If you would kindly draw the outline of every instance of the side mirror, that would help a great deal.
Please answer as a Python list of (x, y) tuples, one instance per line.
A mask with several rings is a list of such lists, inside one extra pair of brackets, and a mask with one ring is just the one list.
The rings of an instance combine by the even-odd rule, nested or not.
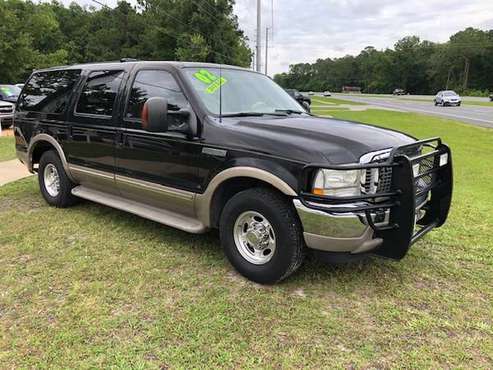
[(153, 97), (148, 99), (144, 105), (142, 112), (142, 124), (144, 129), (150, 132), (164, 132), (168, 131), (168, 100), (164, 98), (160, 97)]

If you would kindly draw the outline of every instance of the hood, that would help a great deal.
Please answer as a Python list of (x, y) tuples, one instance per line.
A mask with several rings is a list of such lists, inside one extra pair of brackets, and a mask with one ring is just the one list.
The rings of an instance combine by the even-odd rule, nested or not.
[(353, 163), (358, 162), (362, 155), (372, 151), (390, 148), (414, 142), (414, 138), (399, 132), (354, 122), (334, 119), (320, 118), (308, 116), (300, 116), (280, 117), (265, 116), (246, 118), (231, 118), (223, 119), (223, 127), (227, 128), (228, 134), (223, 136), (225, 146), (239, 146), (243, 149), (260, 150), (265, 153), (307, 163), (314, 162), (328, 162), (332, 164)]
[(14, 104), (16, 103), (18, 99), (18, 95), (12, 95), (7, 97), (6, 97), (1, 100), (0, 101), (1, 102), (5, 102), (14, 103)]

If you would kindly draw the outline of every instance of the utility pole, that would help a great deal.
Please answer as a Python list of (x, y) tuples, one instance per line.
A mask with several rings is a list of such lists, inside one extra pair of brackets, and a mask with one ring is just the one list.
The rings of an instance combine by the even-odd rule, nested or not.
[(265, 75), (269, 74), (268, 73), (268, 51), (269, 33), (269, 27), (267, 27), (266, 30), (266, 34), (265, 51)]
[(256, 70), (257, 72), (261, 72), (261, 0), (257, 0), (257, 26), (256, 53)]

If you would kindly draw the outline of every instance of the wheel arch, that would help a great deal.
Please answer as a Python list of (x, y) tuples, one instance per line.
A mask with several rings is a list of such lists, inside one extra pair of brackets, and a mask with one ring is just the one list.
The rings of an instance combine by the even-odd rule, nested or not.
[(263, 186), (272, 188), (289, 197), (296, 197), (297, 193), (289, 184), (275, 174), (259, 168), (242, 166), (227, 169), (219, 173), (212, 179), (204, 193), (196, 196), (195, 203), (197, 217), (208, 227), (216, 227), (222, 210), (227, 201), (233, 196), (239, 192), (255, 186)]
[(61, 146), (56, 139), (51, 136), (47, 134), (39, 134), (31, 139), (28, 149), (28, 154), (27, 156), (28, 160), (27, 167), (30, 172), (34, 172), (34, 164), (38, 163), (43, 153), (49, 150), (55, 150), (59, 156), (62, 163), (64, 169), (68, 177), (73, 181), (74, 181), (70, 171), (66, 157)]

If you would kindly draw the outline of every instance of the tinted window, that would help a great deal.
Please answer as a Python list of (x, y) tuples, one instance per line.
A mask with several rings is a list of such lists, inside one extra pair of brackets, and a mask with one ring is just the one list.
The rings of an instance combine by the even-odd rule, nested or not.
[(140, 119), (144, 103), (151, 97), (162, 97), (167, 99), (169, 104), (169, 110), (178, 110), (188, 106), (188, 102), (174, 78), (169, 72), (157, 70), (144, 70), (138, 72), (132, 87), (127, 108), (127, 118)]
[(65, 111), (72, 91), (80, 76), (80, 70), (65, 70), (63, 71), (58, 71), (42, 72), (34, 74), (26, 84), (23, 89), (19, 100), (18, 110), (23, 111), (30, 111), (61, 114)]
[(80, 113), (98, 115), (111, 116), (118, 91), (121, 84), (124, 72), (122, 71), (99, 71), (90, 73), (81, 93), (76, 108), (76, 112)]

